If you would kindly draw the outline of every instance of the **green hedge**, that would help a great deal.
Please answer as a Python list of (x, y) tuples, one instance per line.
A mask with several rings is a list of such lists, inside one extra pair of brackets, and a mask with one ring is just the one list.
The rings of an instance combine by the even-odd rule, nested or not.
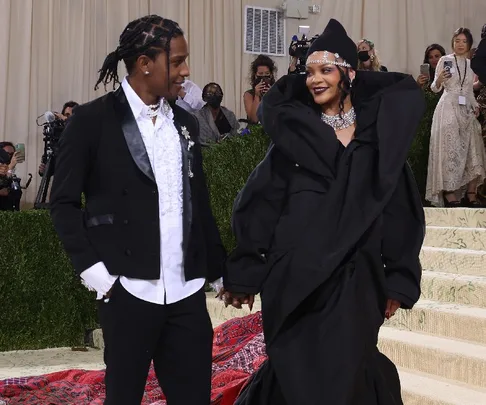
[(55, 233), (47, 212), (30, 210), (19, 213), (0, 212), (0, 227), (2, 234), (0, 241), (0, 351), (23, 349), (34, 349), (78, 344), (83, 343), (85, 330), (96, 325), (95, 303), (91, 294), (85, 289), (80, 287), (77, 279)]
[(216, 219), (224, 245), (228, 251), (234, 249), (235, 241), (231, 229), (231, 216), (234, 200), (238, 192), (244, 185), (250, 173), (264, 157), (269, 144), (269, 139), (265, 134), (260, 126), (252, 126), (249, 134), (239, 137), (230, 138), (223, 143), (207, 148), (204, 152), (204, 165), (211, 201), (213, 213)]
[(430, 130), (432, 123), (433, 116), (440, 94), (439, 95), (430, 91), (425, 91), (426, 103), (426, 111), (418, 129), (417, 134), (412, 144), (408, 160), (414, 173), (424, 204), (425, 205), (429, 205), (429, 203), (425, 201), (425, 194), (427, 171), (429, 152)]
[[(0, 351), (26, 349), (35, 349), (83, 344), (86, 330), (97, 326), (97, 317), (93, 293), (88, 292), (74, 275), (70, 264), (60, 244), (52, 226), (48, 213), (44, 211), (26, 211), (19, 213), (0, 213), (0, 228), (3, 232), (0, 242)], [(234, 198), (246, 181), (249, 174), (265, 155), (269, 141), (260, 126), (252, 126), (248, 134), (229, 139), (222, 143), (204, 149), (204, 167), (207, 177), (213, 210), (226, 248), (230, 251), (234, 246), (234, 238), (231, 231), (230, 219)], [(428, 108), (411, 151), (409, 159), (422, 192), (425, 186), (431, 119), (437, 99), (434, 95), (427, 94)]]

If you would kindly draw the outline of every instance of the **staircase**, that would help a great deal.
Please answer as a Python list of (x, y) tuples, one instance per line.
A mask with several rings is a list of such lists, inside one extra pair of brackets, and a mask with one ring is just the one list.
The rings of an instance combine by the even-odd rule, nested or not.
[(464, 209), (445, 209), (431, 208), (426, 210), (427, 233), (421, 256), (423, 270), (422, 297), (413, 310), (409, 311), (400, 310), (382, 329), (380, 335), (380, 350), (396, 363), (400, 372), (405, 405), (486, 405), (486, 210)]

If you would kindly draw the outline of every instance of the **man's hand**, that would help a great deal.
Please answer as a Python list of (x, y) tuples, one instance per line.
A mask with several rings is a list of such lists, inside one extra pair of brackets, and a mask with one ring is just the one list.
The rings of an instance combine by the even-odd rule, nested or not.
[(223, 290), (219, 292), (223, 298), (226, 308), (229, 304), (238, 309), (241, 309), (243, 304), (247, 304), (251, 312), (254, 302), (254, 295), (252, 295), (241, 293), (231, 293)]
[(399, 301), (391, 299), (388, 299), (385, 314), (385, 318), (388, 319), (389, 319), (394, 316), (396, 311), (400, 308), (401, 304)]
[(60, 113), (54, 113), (57, 118), (64, 121), (67, 120), (67, 117)]

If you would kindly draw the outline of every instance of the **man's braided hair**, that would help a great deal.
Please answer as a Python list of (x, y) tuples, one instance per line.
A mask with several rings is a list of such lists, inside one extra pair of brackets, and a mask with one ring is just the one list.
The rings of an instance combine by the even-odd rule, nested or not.
[(162, 52), (166, 52), (169, 67), (170, 42), (173, 38), (183, 35), (183, 32), (177, 23), (171, 20), (155, 15), (149, 15), (130, 22), (119, 37), (119, 46), (106, 57), (102, 67), (99, 71), (99, 77), (95, 87), (96, 91), (101, 83), (105, 86), (111, 82), (113, 83), (113, 88), (120, 83), (118, 75), (118, 61), (123, 60), (129, 74), (131, 73), (138, 58), (143, 54), (153, 60)]

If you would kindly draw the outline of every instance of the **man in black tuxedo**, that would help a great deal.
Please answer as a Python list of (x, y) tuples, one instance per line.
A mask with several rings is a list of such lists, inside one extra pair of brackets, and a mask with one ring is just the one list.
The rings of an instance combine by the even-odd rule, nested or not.
[[(98, 293), (100, 319), (105, 343), (106, 383), (106, 405), (140, 405), (152, 359), (157, 377), (170, 405), (206, 405), (210, 404), (212, 328), (205, 301), (204, 283), (221, 277), (226, 255), (211, 210), (203, 169), (197, 122), (193, 116), (174, 104), (182, 84), (189, 73), (187, 43), (177, 23), (152, 15), (130, 22), (121, 35), (118, 48), (106, 58), (97, 84), (118, 83), (117, 66), (120, 59), (125, 62), (128, 73), (117, 90), (77, 108), (66, 128), (61, 140), (51, 198), (51, 213), (55, 228), (84, 284)], [(81, 193), (86, 199), (85, 211), (81, 209)]]
[(486, 85), (486, 24), (482, 27), (481, 36), (481, 40), (479, 44), (471, 61), (471, 67), (474, 72), (478, 77), (480, 82), (484, 85)]

